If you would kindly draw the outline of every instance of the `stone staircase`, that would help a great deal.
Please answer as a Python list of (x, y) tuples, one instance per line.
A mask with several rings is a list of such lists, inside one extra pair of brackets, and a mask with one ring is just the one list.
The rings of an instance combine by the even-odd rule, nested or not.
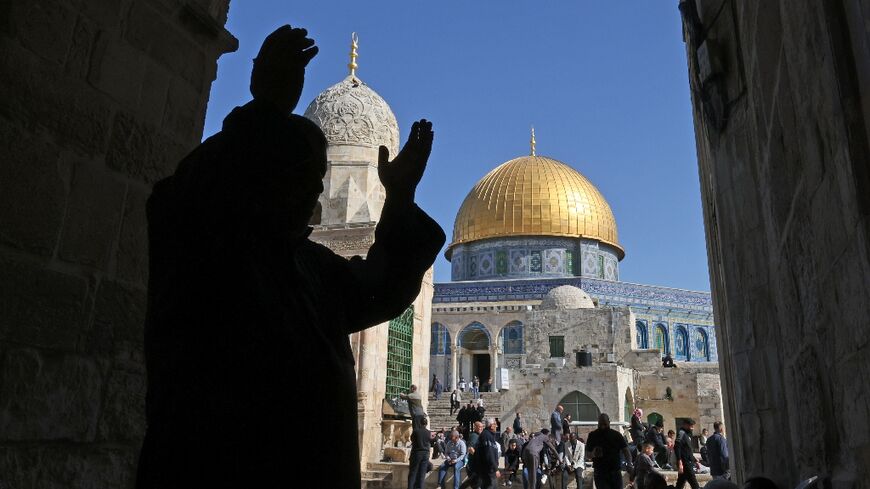
[[(429, 426), (430, 430), (438, 431), (444, 428), (450, 428), (457, 425), (456, 416), (456, 411), (452, 416), (450, 413), (450, 394), (445, 392), (438, 401), (434, 400), (434, 395), (430, 393), (427, 411), (430, 419)], [(484, 392), (479, 394), (483, 400), (486, 411), (486, 416), (498, 417), (502, 417), (501, 395), (497, 392)], [(467, 392), (464, 395), (463, 405), (467, 403), (471, 393)]]
[(362, 476), (361, 489), (389, 489), (394, 486), (393, 475), (394, 470), (392, 464), (386, 463), (369, 463), (366, 470), (362, 471), (361, 476)]

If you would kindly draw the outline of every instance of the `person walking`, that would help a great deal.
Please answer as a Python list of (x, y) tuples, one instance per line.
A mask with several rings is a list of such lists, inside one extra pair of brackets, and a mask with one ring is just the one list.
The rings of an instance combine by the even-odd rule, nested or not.
[(472, 385), (472, 391), (473, 399), (479, 399), (480, 397), (480, 381), (478, 377), (477, 376), (473, 376)]
[(725, 427), (724, 423), (720, 421), (716, 421), (713, 425), (714, 434), (708, 438), (706, 443), (708, 460), (710, 465), (710, 473), (713, 479), (721, 479), (730, 480), (729, 467), (729, 456), (727, 442), (725, 435)]
[(433, 385), (434, 394), (434, 398), (435, 400), (439, 400), (441, 395), (442, 394), (444, 389), (442, 384), (440, 380), (436, 377), (434, 381), (434, 387)]
[(598, 428), (590, 433), (587, 440), (586, 451), (592, 454), (594, 482), (597, 489), (622, 489), (622, 477), (620, 463), (620, 453), (624, 458), (627, 464), (631, 464), (631, 456), (625, 438), (618, 432), (610, 428), (610, 417), (605, 413), (600, 413), (598, 421)]
[(475, 450), (475, 471), (478, 477), (479, 485), (479, 489), (496, 489), (498, 485), (498, 480), (500, 476), (499, 467), (499, 450), (498, 441), (495, 434), (497, 429), (497, 424), (495, 418), (487, 418), (486, 423), (486, 429), (483, 430), (477, 442)]
[(699, 489), (699, 485), (695, 475), (695, 469), (701, 468), (694, 456), (691, 441), (695, 421), (690, 418), (685, 418), (674, 442), (674, 452), (678, 466), (678, 478), (674, 489), (682, 489), (688, 481), (692, 489)]
[(453, 416), (457, 409), (459, 409), (461, 405), (461, 395), (458, 389), (454, 389), (451, 395), (451, 406), (450, 415)]
[(425, 489), (425, 480), (429, 464), (429, 451), (432, 441), (432, 433), (427, 429), (428, 421), (425, 416), (415, 416), (412, 421), (412, 430), (411, 438), (412, 446), (409, 461), (408, 489)]

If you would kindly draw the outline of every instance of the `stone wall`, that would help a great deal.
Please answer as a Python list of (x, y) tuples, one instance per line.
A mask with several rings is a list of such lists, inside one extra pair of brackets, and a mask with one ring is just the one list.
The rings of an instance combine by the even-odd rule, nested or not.
[[(722, 421), (723, 417), (721, 389), (719, 385), (719, 367), (714, 364), (703, 365), (678, 362), (676, 368), (662, 368), (660, 362), (654, 370), (638, 371), (635, 398), (635, 406), (643, 409), (645, 418), (655, 412), (662, 416), (666, 431), (670, 429), (676, 431), (679, 427), (676, 422), (676, 418), (694, 418), (697, 423), (695, 434), (700, 434), (702, 428), (707, 428), (712, 434), (712, 424), (716, 421)], [(671, 398), (666, 397), (670, 387)]]
[(794, 487), (799, 480), (817, 474), (830, 474), (834, 487), (870, 487), (870, 399), (866, 382), (870, 375), (870, 279), (870, 125), (870, 3), (866, 0), (789, 0), (754, 2), (695, 0), (682, 2), (711, 278), (731, 444), (738, 482), (755, 475), (769, 476), (783, 487)]
[(142, 344), (147, 274), (145, 202), (153, 182), (173, 172), (176, 164), (201, 138), (207, 99), (220, 54), (236, 49), (236, 40), (224, 30), (229, 0), (175, 1), (114, 0), (83, 2), (69, 0), (0, 2), (0, 235), (0, 480), (12, 487), (131, 488), (144, 427), (145, 383)]

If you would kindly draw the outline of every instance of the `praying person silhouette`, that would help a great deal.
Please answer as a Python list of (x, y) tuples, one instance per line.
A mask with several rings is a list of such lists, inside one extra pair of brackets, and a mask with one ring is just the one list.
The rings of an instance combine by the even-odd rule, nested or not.
[(306, 30), (284, 26), (267, 36), (254, 63), (250, 88), (254, 100), (228, 114), (221, 131), (206, 140), (181, 161), (175, 174), (155, 184), (147, 206), (150, 266), (145, 342), (147, 374), (146, 433), (139, 460), (137, 488), (296, 487), (309, 473), (324, 478), (324, 488), (360, 488), (356, 380), (348, 335), (399, 316), (418, 295), (423, 277), (446, 239), (441, 227), (414, 204), (416, 186), (422, 178), (433, 140), (432, 124), (424, 119), (414, 123), (406, 144), (391, 162), (386, 147), (380, 147), (378, 172), (387, 196), (368, 256), (346, 259), (310, 240), (308, 223), (320, 193), (326, 168), (326, 139), (315, 123), (291, 113), (300, 99), (306, 66), (318, 52)]

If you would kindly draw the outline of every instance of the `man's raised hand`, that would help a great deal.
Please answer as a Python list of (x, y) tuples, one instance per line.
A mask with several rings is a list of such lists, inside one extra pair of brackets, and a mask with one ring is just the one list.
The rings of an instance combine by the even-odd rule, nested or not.
[(413, 202), (416, 188), (422, 177), (431, 151), (434, 135), (431, 122), (425, 119), (421, 119), (413, 124), (407, 141), (399, 153), (393, 160), (389, 162), (389, 150), (384, 146), (379, 147), (379, 159), (378, 174), (383, 185), (388, 199)]
[(285, 25), (277, 29), (266, 38), (254, 62), (251, 79), (250, 89), (254, 99), (269, 102), (284, 113), (290, 113), (296, 106), (301, 96), (304, 79), (305, 67), (318, 52), (318, 48), (314, 45), (314, 40), (307, 37), (307, 30)]

